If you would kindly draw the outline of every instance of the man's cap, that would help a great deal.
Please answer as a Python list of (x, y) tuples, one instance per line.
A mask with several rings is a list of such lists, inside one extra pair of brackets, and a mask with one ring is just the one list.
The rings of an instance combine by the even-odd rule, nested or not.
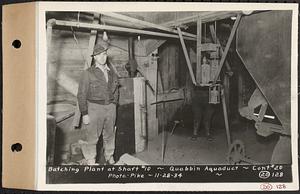
[(97, 55), (103, 52), (108, 50), (108, 47), (106, 46), (104, 47), (99, 44), (97, 44), (96, 46), (95, 44), (94, 50), (92, 56), (91, 54), (92, 57)]

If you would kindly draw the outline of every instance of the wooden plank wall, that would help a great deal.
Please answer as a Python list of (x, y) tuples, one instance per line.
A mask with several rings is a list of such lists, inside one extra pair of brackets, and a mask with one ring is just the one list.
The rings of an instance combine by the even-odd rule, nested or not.
[(66, 88), (64, 88), (57, 83), (57, 77), (62, 74), (66, 75), (70, 79), (77, 83), (78, 83), (80, 75), (84, 68), (84, 64), (87, 50), (88, 47), (89, 33), (76, 33), (79, 45), (77, 46), (72, 34), (70, 30), (53, 30), (51, 46), (49, 55), (48, 74), (48, 95), (48, 101), (61, 100), (70, 100), (76, 102), (75, 96)]
[[(170, 90), (175, 89), (184, 88), (188, 90), (187, 103), (190, 103), (191, 87), (191, 81), (189, 77), (188, 69), (186, 63), (181, 46), (179, 41), (168, 41), (162, 45), (159, 49), (159, 54), (158, 71), (160, 71), (158, 74), (158, 93), (162, 92), (162, 81), (163, 83), (165, 93)], [(172, 121), (176, 119), (180, 119), (182, 115), (181, 114), (181, 107), (182, 109), (185, 101), (174, 101), (165, 103), (165, 119), (163, 119), (163, 104), (157, 105), (157, 113), (159, 125), (159, 131), (161, 131), (164, 125), (167, 127), (165, 130), (171, 130), (170, 127), (172, 127)], [(159, 77), (162, 76), (162, 79)]]

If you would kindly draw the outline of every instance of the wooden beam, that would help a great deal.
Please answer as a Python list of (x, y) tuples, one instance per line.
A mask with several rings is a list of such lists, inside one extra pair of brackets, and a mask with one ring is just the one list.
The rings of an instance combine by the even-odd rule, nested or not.
[(231, 43), (233, 39), (238, 26), (239, 22), (241, 18), (241, 14), (240, 13), (237, 17), (237, 18), (234, 24), (232, 29), (228, 40), (223, 54), (220, 62), (219, 67), (216, 73), (214, 80), (214, 82), (216, 82), (220, 73), (225, 60), (229, 50)]
[(169, 27), (172, 26), (176, 26), (185, 25), (189, 23), (192, 23), (197, 22), (198, 18), (200, 17), (202, 21), (202, 23), (206, 23), (214, 21), (223, 19), (228, 18), (232, 16), (236, 16), (236, 15), (241, 13), (241, 11), (234, 11), (230, 12), (226, 11), (220, 11), (216, 12), (204, 12), (200, 13), (190, 16), (178, 19), (175, 18), (171, 21), (160, 24), (161, 25)]
[[(146, 78), (149, 82), (149, 85), (151, 85), (151, 89), (150, 86), (146, 87), (146, 92), (147, 114), (147, 118), (148, 138), (148, 150), (154, 150), (156, 145), (154, 141), (153, 140), (157, 137), (158, 133), (158, 125), (157, 110), (157, 106), (155, 105), (151, 105), (152, 101), (156, 101), (157, 95), (156, 97), (157, 87), (157, 75), (158, 77), (157, 68), (158, 66), (157, 57), (153, 57), (150, 53), (148, 57), (143, 60), (145, 61), (140, 64), (147, 63), (148, 63), (147, 67), (143, 65), (138, 66), (143, 70), (143, 73)], [(158, 52), (157, 48), (153, 53), (154, 55), (158, 53)]]
[[(64, 26), (77, 28), (81, 28), (99, 30), (105, 30), (110, 31), (123, 32), (137, 34), (142, 34), (152, 36), (164, 37), (169, 38), (179, 38), (178, 35), (169, 34), (165, 33), (149, 31), (136, 29), (130, 28), (120, 27), (105, 25), (96, 24), (88, 23), (76, 22), (59, 20), (55, 20), (55, 24), (59, 26)], [(184, 39), (188, 40), (192, 40), (195, 41), (196, 39), (197, 38), (187, 37), (185, 35)]]
[[(215, 32), (214, 25), (210, 25), (210, 31), (214, 42), (221, 45), (220, 43), (219, 39), (215, 36)], [(225, 61), (225, 65), (226, 67), (228, 72), (232, 72), (231, 68), (227, 60)], [(223, 55), (224, 51), (222, 47), (223, 46), (220, 46), (220, 52), (223, 57)]]
[(137, 78), (133, 78), (133, 83), (134, 91), (133, 89), (134, 103), (134, 109), (135, 137), (135, 150), (137, 153), (142, 151), (144, 150), (146, 146), (147, 134), (147, 128), (146, 124), (147, 124), (146, 120), (147, 116), (146, 109), (145, 86), (145, 81), (143, 77), (135, 77)]
[(223, 112), (225, 125), (227, 140), (228, 149), (230, 147), (231, 143), (231, 138), (229, 125), (228, 116), (227, 110), (226, 99), (223, 87), (221, 90), (222, 90), (221, 93), (221, 97)]
[[(178, 34), (177, 30), (173, 29), (160, 25), (145, 21), (134, 18), (124, 15), (116, 13), (108, 12), (101, 12), (101, 14), (115, 18), (127, 21), (133, 23), (134, 23), (148, 27), (154, 28), (165, 31)], [(185, 32), (182, 32), (183, 35), (188, 36), (194, 38), (198, 37), (197, 36), (193, 34)]]
[(201, 69), (202, 58), (201, 54), (202, 50), (201, 44), (202, 32), (202, 22), (201, 18), (198, 18), (197, 23), (197, 44), (196, 51), (197, 49), (196, 54), (197, 58), (196, 69), (196, 77), (197, 83), (202, 83), (202, 67)]
[(181, 30), (178, 26), (177, 29), (179, 35), (180, 39), (180, 40), (183, 50), (185, 57), (188, 67), (192, 81), (194, 85), (197, 85), (193, 71), (191, 63), (188, 55), (186, 46), (184, 42), (184, 40), (182, 35)]
[(158, 104), (164, 102), (169, 102), (173, 101), (182, 100), (184, 99), (184, 90), (182, 89), (178, 89), (180, 90), (173, 91), (166, 93), (158, 93), (157, 96), (157, 101), (155, 102), (150, 103), (152, 104)]

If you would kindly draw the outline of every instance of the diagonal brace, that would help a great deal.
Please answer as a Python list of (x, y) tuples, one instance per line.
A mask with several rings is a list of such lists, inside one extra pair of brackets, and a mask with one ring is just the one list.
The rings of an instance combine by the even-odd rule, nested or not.
[(233, 39), (239, 23), (241, 18), (241, 14), (240, 13), (237, 17), (237, 18), (234, 24), (232, 29), (228, 40), (224, 51), (221, 59), (220, 64), (215, 76), (214, 81), (215, 82), (216, 82), (218, 78), (224, 63), (229, 50), (231, 44)]
[(185, 45), (181, 30), (178, 26), (177, 29), (180, 40), (183, 50), (184, 54), (187, 64), (191, 78), (194, 85), (197, 85), (193, 71), (192, 67), (187, 51), (186, 45)]
[[(213, 40), (216, 44), (220, 44), (221, 45), (219, 40), (215, 35), (215, 30), (213, 25), (210, 25), (210, 30)], [(232, 72), (231, 68), (227, 60), (225, 60), (225, 66), (228, 72)], [(220, 51), (222, 56), (223, 56), (224, 51), (222, 47), (220, 47)]]

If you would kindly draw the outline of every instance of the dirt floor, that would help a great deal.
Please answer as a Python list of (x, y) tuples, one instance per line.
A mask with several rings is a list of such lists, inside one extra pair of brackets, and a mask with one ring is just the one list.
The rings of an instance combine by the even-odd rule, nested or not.
[[(208, 141), (204, 135), (200, 136), (195, 142), (191, 140), (192, 129), (177, 127), (173, 135), (169, 132), (166, 133), (166, 146), (164, 158), (162, 162), (162, 151), (161, 147), (162, 137), (160, 135), (151, 142), (150, 141), (148, 151), (141, 152), (136, 154), (136, 157), (150, 164), (178, 164), (176, 165), (184, 164), (228, 164), (227, 160), (226, 160), (228, 149), (225, 129), (216, 129), (212, 130), (213, 137), (213, 141)], [(261, 137), (256, 134), (256, 130), (251, 122), (247, 121), (245, 122), (241, 122), (231, 126), (231, 135), (232, 141), (238, 139), (242, 141), (245, 147), (246, 156), (255, 161), (262, 164), (271, 162), (270, 161), (273, 149), (278, 139), (277, 135), (266, 138)]]
[[(178, 165), (193, 164), (228, 164), (226, 159), (228, 150), (225, 128), (221, 127), (215, 127), (211, 132), (213, 136), (213, 141), (208, 141), (200, 129), (200, 137), (195, 141), (191, 141), (192, 127), (190, 126), (183, 127), (179, 125), (175, 130), (173, 135), (170, 133), (172, 126), (166, 128), (166, 147), (164, 157), (164, 161), (162, 161), (162, 152), (161, 145), (162, 139), (161, 134), (148, 143), (148, 149), (140, 153), (136, 153), (134, 156), (149, 164), (174, 164)], [(231, 137), (232, 141), (238, 139), (242, 141), (245, 147), (246, 156), (262, 164), (270, 162), (271, 156), (275, 145), (278, 139), (277, 135), (273, 135), (267, 138), (260, 137), (256, 133), (253, 122), (247, 120), (243, 120), (231, 125)], [(85, 131), (81, 129), (73, 130), (71, 126), (72, 122), (72, 117), (58, 124), (56, 138), (56, 163), (61, 164), (63, 160), (67, 157), (70, 152), (70, 144), (77, 142), (85, 136)], [(72, 161), (74, 161), (82, 159), (82, 153), (72, 158)], [(213, 121), (221, 123), (222, 121)]]

